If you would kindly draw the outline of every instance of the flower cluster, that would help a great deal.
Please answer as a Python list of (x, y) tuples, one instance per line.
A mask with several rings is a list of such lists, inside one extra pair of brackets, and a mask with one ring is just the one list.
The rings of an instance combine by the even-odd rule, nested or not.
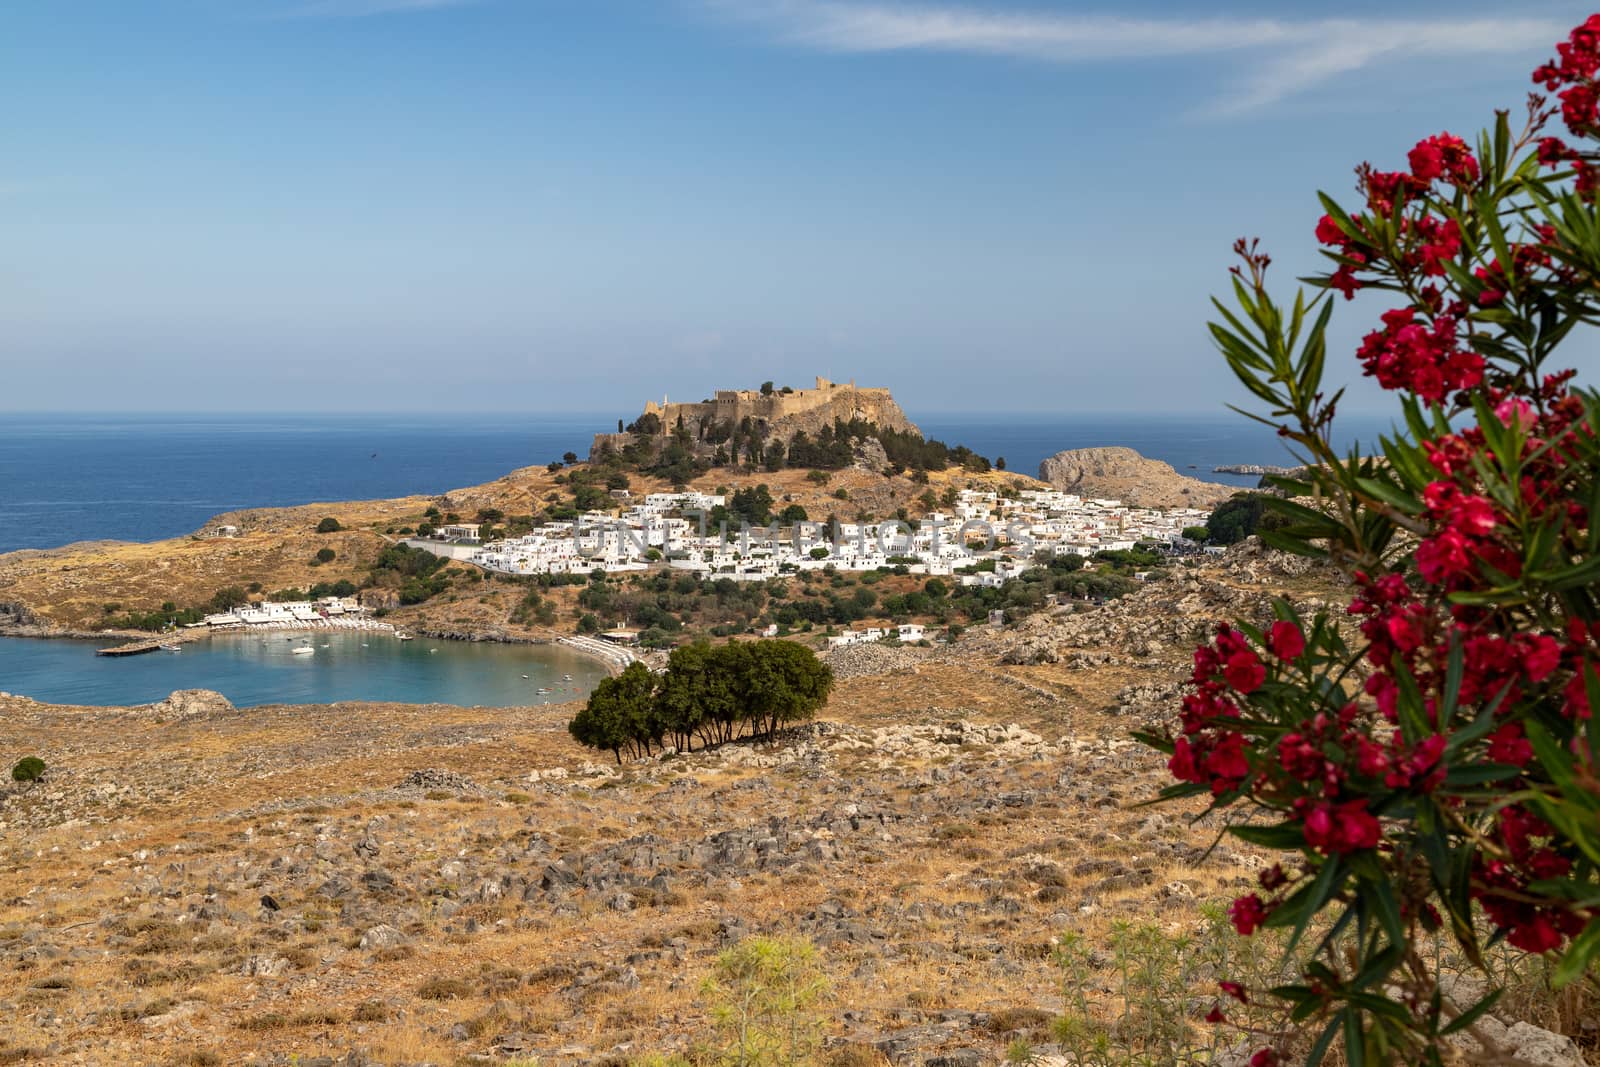
[[(1600, 112), (1600, 89), (1593, 80), (1600, 67), (1600, 15), (1594, 15), (1572, 31), (1568, 40), (1557, 45), (1558, 57), (1533, 71), (1532, 80), (1549, 91), (1556, 92), (1562, 119), (1573, 136), (1590, 139), (1597, 131), (1597, 116)], [(1540, 140), (1537, 151), (1539, 162), (1551, 168), (1570, 164), (1576, 175), (1575, 185), (1580, 195), (1593, 196), (1600, 184), (1600, 168), (1596, 167), (1593, 154), (1579, 151), (1555, 136)]]
[(1459, 348), (1455, 316), (1447, 313), (1437, 314), (1431, 323), (1420, 317), (1414, 308), (1406, 307), (1385, 312), (1382, 317), (1383, 327), (1366, 335), (1357, 353), (1365, 371), (1387, 389), (1409, 391), (1431, 402), (1440, 402), (1454, 391), (1473, 388), (1482, 382), (1485, 364), (1479, 353)]
[[(1457, 190), (1469, 190), (1480, 180), (1480, 163), (1462, 139), (1446, 132), (1420, 140), (1408, 154), (1409, 171), (1387, 172), (1365, 166), (1359, 171), (1367, 202), (1367, 213), (1350, 216), (1348, 228), (1330, 215), (1321, 216), (1315, 230), (1317, 241), (1333, 248), (1338, 267), (1327, 283), (1349, 299), (1369, 281), (1360, 272), (1378, 270), (1389, 264), (1401, 274), (1440, 279), (1448, 274), (1446, 264), (1463, 255), (1463, 234), (1457, 221), (1429, 212), (1427, 198), (1440, 181)], [(1380, 240), (1375, 220), (1385, 220), (1399, 212), (1399, 227), (1392, 242)]]
[[(1228, 917), (1242, 936), (1274, 923), (1305, 923), (1305, 907), (1354, 909), (1396, 942), (1447, 928), (1476, 951), (1475, 923), (1484, 919), (1521, 951), (1571, 953), (1577, 974), (1600, 958), (1592, 931), (1600, 921), (1594, 857), (1600, 850), (1592, 695), (1600, 692), (1600, 543), (1591, 509), (1600, 498), (1600, 396), (1573, 388), (1573, 372), (1548, 373), (1544, 363), (1572, 325), (1600, 320), (1600, 219), (1571, 217), (1600, 187), (1600, 154), (1541, 135), (1551, 113), (1537, 97), (1520, 138), (1501, 120), (1479, 158), (1462, 139), (1443, 132), (1416, 143), (1402, 172), (1359, 168), (1362, 210), (1348, 213), (1331, 204), (1315, 231), (1334, 267), (1319, 284), (1348, 298), (1368, 285), (1403, 294), (1355, 352), (1363, 371), (1402, 398), (1408, 416), (1379, 461), (1346, 462), (1325, 445), (1331, 408), (1319, 390), (1320, 336), (1300, 355), (1262, 281), (1266, 258), (1255, 253), (1241, 302), (1262, 338), (1222, 344), (1237, 375), (1294, 420), (1279, 429), (1316, 458), (1303, 477), (1315, 506), (1284, 507), (1298, 524), (1275, 535), (1290, 546), (1335, 560), (1354, 585), (1343, 622), (1324, 615), (1308, 627), (1284, 604), (1267, 630), (1222, 625), (1197, 652), (1176, 735), (1163, 740), (1178, 794), (1209, 792), (1216, 806), (1248, 801), (1264, 816), (1235, 831), (1250, 841), (1299, 852), (1301, 865), (1261, 871), (1256, 889), (1233, 900)], [(1600, 14), (1578, 27), (1534, 79), (1559, 94), (1559, 111), (1574, 137), (1600, 144)], [(1334, 958), (1294, 993), (1302, 1019), (1308, 1004), (1363, 1020), (1346, 1034), (1389, 1024), (1362, 1006), (1363, 989), (1415, 981), (1415, 974), (1359, 984)], [(1448, 1021), (1426, 987), (1395, 995), (1426, 1040)], [(1266, 373), (1235, 352), (1289, 352)], [(1572, 172), (1543, 176), (1532, 161)], [(1396, 966), (1374, 954), (1365, 967)]]

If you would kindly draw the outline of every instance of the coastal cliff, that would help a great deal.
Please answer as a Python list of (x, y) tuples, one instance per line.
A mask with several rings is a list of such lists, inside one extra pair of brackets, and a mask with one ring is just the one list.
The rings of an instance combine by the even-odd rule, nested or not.
[(1039, 478), (1057, 489), (1085, 496), (1119, 499), (1136, 506), (1169, 508), (1182, 507), (1209, 509), (1239, 490), (1232, 487), (1181, 475), (1170, 464), (1148, 458), (1128, 447), (1096, 447), (1059, 452), (1041, 462)]

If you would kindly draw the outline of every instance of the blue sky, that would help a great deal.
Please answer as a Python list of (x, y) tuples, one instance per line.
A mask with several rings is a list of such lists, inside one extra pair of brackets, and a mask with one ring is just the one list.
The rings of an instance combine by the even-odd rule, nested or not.
[[(1344, 3), (1337, 6), (1273, 3), (741, 0), (5, 0), (0, 22), (0, 410), (592, 410), (663, 393), (688, 400), (729, 385), (808, 384), (813, 374), (889, 386), (914, 411), (1215, 411), (1240, 398), (1205, 336), (1209, 294), (1223, 290), (1233, 237), (1259, 234), (1280, 263), (1280, 281), (1314, 268), (1315, 189), (1347, 194), (1361, 159), (1397, 167), (1415, 139), (1443, 129), (1470, 134), (1499, 106), (1520, 107), (1532, 68), (1588, 7), (1561, 3)], [(1381, 308), (1360, 302), (1340, 310), (1337, 339), (1347, 352)], [(1375, 406), (1373, 390), (1357, 388), (1353, 406)]]

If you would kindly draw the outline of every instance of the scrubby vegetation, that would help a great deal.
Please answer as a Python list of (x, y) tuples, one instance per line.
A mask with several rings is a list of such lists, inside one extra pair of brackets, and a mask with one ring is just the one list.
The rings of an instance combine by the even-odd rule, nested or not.
[(35, 756), (28, 756), (19, 760), (11, 769), (11, 776), (14, 781), (21, 783), (33, 782), (39, 780), (44, 774), (47, 766), (43, 760)]
[(812, 436), (801, 430), (787, 443), (769, 439), (766, 424), (749, 416), (728, 424), (709, 423), (701, 428), (698, 440), (684, 424), (664, 428), (658, 415), (646, 413), (625, 428), (634, 438), (620, 449), (603, 448), (594, 458), (593, 469), (612, 471), (633, 470), (683, 484), (716, 467), (740, 467), (770, 470), (798, 468), (828, 472), (853, 465), (871, 440), (881, 446), (893, 471), (940, 471), (955, 467), (976, 472), (991, 470), (990, 461), (964, 446), (950, 446), (912, 432), (889, 429), (864, 420), (837, 420)]
[(397, 589), (400, 603), (406, 605), (421, 603), (442, 592), (448, 587), (449, 578), (440, 572), (450, 561), (425, 550), (401, 544), (385, 548), (371, 567), (367, 585), (373, 587)]

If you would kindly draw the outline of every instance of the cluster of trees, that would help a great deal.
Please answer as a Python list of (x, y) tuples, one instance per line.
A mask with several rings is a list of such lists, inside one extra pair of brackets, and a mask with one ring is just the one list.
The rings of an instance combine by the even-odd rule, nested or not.
[[(641, 628), (641, 643), (651, 648), (668, 647), (688, 632), (730, 637), (767, 624), (777, 624), (780, 633), (805, 632), (883, 616), (899, 621), (917, 618), (952, 627), (985, 619), (992, 610), (1003, 610), (1012, 621), (1043, 608), (1050, 593), (1082, 600), (1116, 598), (1138, 587), (1130, 573), (1151, 568), (1145, 553), (1136, 550), (1115, 559), (1088, 561), (1072, 555), (1057, 556), (999, 588), (968, 587), (935, 577), (906, 589), (910, 568), (902, 564), (857, 574), (824, 570), (761, 582), (736, 582), (728, 578), (701, 579), (686, 573), (631, 574), (624, 580), (570, 576), (536, 576), (516, 580), (532, 583), (577, 582), (587, 585), (577, 597), (578, 623), (586, 633), (625, 624)], [(884, 582), (895, 582), (892, 589), (881, 588)]]
[(838, 470), (849, 466), (854, 460), (854, 446), (848, 436), (840, 437), (832, 426), (825, 426), (814, 439), (802, 431), (797, 432), (789, 444), (788, 453), (788, 464), (793, 467), (820, 470)]
[[(707, 419), (694, 432), (684, 425), (681, 415), (674, 426), (665, 426), (659, 416), (649, 412), (627, 426), (634, 439), (617, 451), (605, 446), (596, 457), (596, 466), (611, 470), (634, 469), (683, 485), (714, 467), (742, 465), (776, 471), (786, 467), (827, 471), (848, 468), (855, 460), (858, 445), (870, 438), (879, 441), (894, 468), (922, 472), (959, 467), (976, 473), (992, 469), (988, 460), (965, 446), (951, 447), (913, 432), (884, 429), (867, 420), (838, 420), (824, 427), (813, 437), (801, 430), (787, 443), (769, 439), (765, 421), (746, 416), (734, 423)], [(697, 446), (715, 446), (710, 458), (697, 457)], [(550, 469), (557, 472), (561, 465), (552, 462)]]
[(122, 604), (105, 604), (103, 608), (108, 628), (133, 629), (155, 632), (203, 621), (207, 614), (226, 612), (248, 603), (249, 597), (243, 588), (230, 586), (219, 590), (203, 605), (180, 608), (172, 601), (164, 602), (158, 610), (146, 612), (130, 611), (118, 616)]
[(918, 434), (906, 431), (880, 430), (874, 432), (892, 465), (916, 471), (934, 471), (957, 467), (976, 473), (986, 472), (991, 469), (990, 461), (965, 446), (949, 446), (935, 439), (926, 439)]
[(346, 597), (355, 595), (360, 588), (348, 579), (330, 583), (319, 583), (306, 590), (292, 587), (274, 591), (266, 595), (266, 600), (273, 602), (296, 602), (321, 599), (330, 596)]
[(1214, 544), (1225, 545), (1235, 544), (1263, 529), (1270, 530), (1280, 529), (1287, 525), (1280, 515), (1268, 510), (1267, 503), (1273, 494), (1257, 492), (1243, 492), (1234, 495), (1216, 506), (1205, 524), (1205, 530), (1209, 541)]
[(401, 544), (386, 547), (372, 565), (367, 585), (397, 588), (400, 604), (407, 605), (421, 603), (444, 591), (449, 585), (449, 578), (440, 572), (449, 561), (425, 550)]
[(805, 647), (788, 641), (774, 640), (711, 645), (701, 641), (673, 651), (665, 672), (657, 677), (641, 664), (635, 662), (620, 675), (601, 682), (568, 728), (573, 737), (587, 747), (610, 750), (620, 764), (624, 750), (634, 759), (671, 744), (680, 751), (691, 750), (696, 739), (706, 746), (746, 737), (768, 737), (785, 725), (810, 719), (825, 702), (833, 684), (832, 670)]

